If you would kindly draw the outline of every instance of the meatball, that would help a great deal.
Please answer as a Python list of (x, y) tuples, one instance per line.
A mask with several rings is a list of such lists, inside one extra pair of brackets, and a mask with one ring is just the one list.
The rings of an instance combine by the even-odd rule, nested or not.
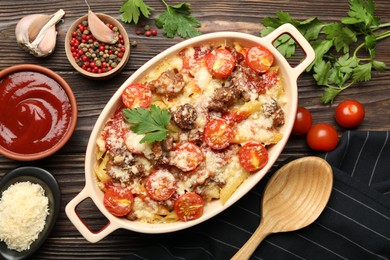
[(191, 104), (187, 103), (186, 104), (179, 106), (179, 107), (173, 114), (173, 119), (175, 122), (180, 128), (189, 130), (194, 128), (194, 124), (196, 119), (197, 119), (197, 113), (195, 109)]
[(147, 85), (153, 92), (161, 95), (174, 96), (181, 92), (185, 85), (184, 78), (183, 80), (183, 75), (176, 70), (168, 69), (168, 70), (162, 73), (159, 78), (148, 83), (147, 84)]
[(260, 94), (265, 92), (265, 90), (263, 86), (261, 76), (254, 71), (248, 67), (242, 65), (238, 65), (236, 69), (232, 72), (231, 77), (234, 87), (238, 89), (244, 100), (247, 101), (250, 99), (251, 93), (258, 93)]
[(273, 126), (277, 127), (282, 125), (285, 123), (285, 119), (284, 112), (279, 105), (273, 98), (272, 101), (268, 103), (263, 104), (263, 112), (265, 116), (265, 117), (274, 119), (273, 120)]
[(210, 102), (208, 107), (210, 110), (219, 111), (221, 112), (224, 111), (236, 103), (239, 97), (239, 90), (233, 87), (223, 87), (216, 90)]

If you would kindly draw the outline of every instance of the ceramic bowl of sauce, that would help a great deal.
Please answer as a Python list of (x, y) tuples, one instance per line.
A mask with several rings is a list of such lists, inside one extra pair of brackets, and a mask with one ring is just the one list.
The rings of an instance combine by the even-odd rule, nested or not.
[(64, 79), (51, 70), (41, 66), (29, 64), (17, 65), (4, 69), (0, 73), (0, 154), (15, 160), (25, 161), (29, 161), (41, 159), (51, 155), (57, 151), (68, 141), (74, 130), (77, 120), (77, 106), (75, 97), (70, 87)]

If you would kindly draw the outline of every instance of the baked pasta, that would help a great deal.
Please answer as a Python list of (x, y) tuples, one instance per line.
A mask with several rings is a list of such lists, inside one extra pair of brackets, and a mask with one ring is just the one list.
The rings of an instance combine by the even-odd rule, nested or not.
[[(280, 141), (283, 135), (279, 130), (284, 123), (286, 97), (272, 53), (264, 47), (259, 45), (248, 48), (237, 43), (231, 44), (206, 44), (199, 46), (186, 48), (157, 65), (140, 80), (127, 86), (122, 93), (122, 105), (105, 124), (97, 141), (97, 163), (95, 170), (98, 186), (104, 193), (104, 204), (108, 211), (116, 216), (149, 223), (163, 223), (198, 219), (203, 213), (204, 205), (213, 200), (219, 200), (223, 205), (244, 180), (264, 167), (268, 161), (268, 147)], [(150, 133), (140, 132), (153, 124), (159, 125), (162, 117), (166, 120), (163, 129)], [(128, 117), (134, 112), (138, 112), (139, 118), (137, 124)]]

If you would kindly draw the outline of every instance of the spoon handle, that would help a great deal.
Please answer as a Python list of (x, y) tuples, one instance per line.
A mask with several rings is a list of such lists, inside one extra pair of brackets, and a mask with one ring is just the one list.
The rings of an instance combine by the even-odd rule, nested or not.
[(231, 259), (232, 260), (240, 260), (249, 259), (249, 258), (253, 253), (265, 237), (269, 235), (271, 233), (268, 228), (267, 225), (260, 224), (258, 228), (255, 231), (250, 238), (242, 247)]

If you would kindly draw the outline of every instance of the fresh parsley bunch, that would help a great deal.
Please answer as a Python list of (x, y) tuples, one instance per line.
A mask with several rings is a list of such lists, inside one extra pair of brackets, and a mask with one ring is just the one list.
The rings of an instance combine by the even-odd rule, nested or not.
[[(295, 20), (286, 12), (278, 12), (275, 17), (266, 17), (261, 21), (265, 27), (261, 32), (261, 36), (265, 36), (281, 25), (286, 23), (290, 23), (296, 27), (304, 36), (314, 48), (316, 55), (314, 62), (306, 70), (311, 72), (318, 85), (325, 86), (325, 90), (321, 100), (324, 103), (332, 103), (336, 96), (341, 92), (349, 87), (371, 79), (372, 70), (383, 71), (386, 69), (386, 65), (382, 62), (375, 59), (376, 51), (376, 43), (380, 40), (390, 36), (390, 31), (384, 31), (380, 29), (390, 26), (390, 23), (380, 23), (380, 18), (375, 15), (375, 3), (371, 0), (350, 0), (348, 16), (343, 18), (338, 22), (326, 23), (321, 21), (317, 18), (310, 18), (303, 21)], [(294, 40), (287, 35), (282, 35), (274, 44), (284, 56), (288, 58), (295, 54), (296, 44)], [(364, 57), (360, 55), (363, 48), (367, 51)]]
[[(158, 28), (162, 28), (165, 34), (169, 38), (173, 38), (177, 34), (183, 38), (188, 38), (200, 35), (200, 31), (196, 29), (201, 26), (200, 22), (194, 17), (190, 15), (191, 13), (190, 4), (185, 2), (179, 4), (173, 5), (169, 5), (163, 0), (162, 1), (166, 7), (166, 11), (162, 13), (156, 18), (155, 23)], [(137, 24), (142, 13), (145, 18), (149, 18), (153, 9), (148, 5), (143, 2), (143, 0), (126, 0), (122, 5), (120, 9), (122, 22), (129, 23), (133, 22)]]

